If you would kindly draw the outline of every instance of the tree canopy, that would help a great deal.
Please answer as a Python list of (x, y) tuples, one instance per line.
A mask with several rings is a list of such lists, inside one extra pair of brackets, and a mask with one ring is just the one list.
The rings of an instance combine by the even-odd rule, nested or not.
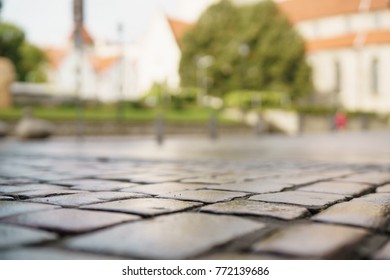
[[(311, 70), (305, 60), (304, 41), (292, 27), (285, 16), (281, 14), (275, 4), (271, 1), (266, 1), (251, 5), (235, 6), (229, 0), (224, 0), (208, 8), (200, 18), (196, 25), (187, 32), (183, 38), (182, 45), (182, 57), (180, 65), (180, 73), (182, 86), (200, 86), (200, 75), (208, 76), (206, 82), (211, 95), (222, 96), (233, 90), (248, 90), (281, 92), (285, 94), (289, 94), (290, 98), (295, 99), (308, 94), (312, 91)], [(213, 63), (202, 72), (199, 68), (199, 58), (205, 56), (213, 57)]]
[(43, 51), (35, 46), (27, 42), (25, 34), (21, 28), (9, 23), (0, 22), (0, 56), (7, 57), (14, 63), (17, 74), (17, 80), (29, 82), (44, 82), (46, 79), (43, 68), (44, 64), (47, 60)]

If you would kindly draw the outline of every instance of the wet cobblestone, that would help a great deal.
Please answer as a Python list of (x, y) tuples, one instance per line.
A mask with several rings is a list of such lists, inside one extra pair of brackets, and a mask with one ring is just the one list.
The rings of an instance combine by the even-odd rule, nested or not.
[(84, 209), (102, 210), (113, 211), (143, 215), (147, 216), (151, 216), (159, 214), (163, 214), (175, 212), (201, 205), (200, 203), (183, 201), (168, 199), (146, 198), (138, 198), (140, 199), (135, 199), (116, 201), (97, 204), (86, 206), (80, 207)]
[[(176, 140), (158, 147), (146, 142), (112, 140), (91, 142), (81, 148), (65, 140), (36, 143), (6, 141), (0, 143), (0, 259), (243, 259), (390, 259), (390, 135), (384, 134), (377, 138), (369, 138), (373, 145), (364, 145), (364, 153), (355, 146), (366, 142), (350, 138), (345, 142), (333, 140), (332, 135), (290, 138), (274, 136), (253, 139), (245, 138), (228, 142), (222, 139), (214, 142)], [(341, 133), (338, 137), (348, 137)]]
[(45, 229), (62, 232), (73, 233), (79, 233), (97, 229), (123, 222), (138, 219), (138, 216), (124, 214), (90, 211), (71, 209), (58, 209), (50, 211), (23, 214), (8, 218), (3, 220), (2, 222)]
[(56, 235), (54, 234), (39, 230), (10, 225), (0, 224), (0, 249), (16, 247), (16, 246), (30, 244), (39, 243), (56, 239)]
[(82, 193), (66, 195), (60, 195), (48, 197), (35, 198), (27, 201), (45, 203), (63, 206), (74, 207), (90, 204), (108, 201), (113, 200), (117, 200), (129, 198), (145, 197), (146, 196), (141, 194), (135, 193), (130, 193), (108, 192), (91, 192), (87, 193)]
[(248, 215), (263, 216), (270, 217), (287, 220), (291, 220), (303, 217), (309, 215), (309, 211), (305, 208), (296, 206), (262, 202), (247, 200), (236, 200), (231, 202), (218, 203), (206, 206), (201, 208), (202, 211), (217, 213), (227, 214)]
[(323, 208), (335, 203), (342, 201), (347, 197), (344, 195), (339, 195), (323, 193), (316, 193), (297, 191), (288, 191), (279, 193), (256, 195), (249, 198), (253, 200), (268, 202), (283, 203), (298, 205), (314, 209), (319, 208)]
[(275, 233), (268, 238), (260, 241), (253, 246), (254, 251), (259, 252), (270, 252), (307, 258), (330, 258), (334, 257), (343, 250), (349, 249), (355, 244), (364, 238), (368, 234), (365, 230), (334, 225), (316, 224), (309, 224), (305, 225), (296, 225)]
[[(80, 249), (94, 252), (114, 254), (128, 257), (152, 259), (184, 259), (193, 257), (212, 248), (225, 243), (233, 239), (263, 228), (263, 224), (236, 217), (224, 216), (218, 216), (207, 214), (185, 213), (159, 217), (155, 219), (138, 222), (119, 226), (66, 241), (65, 246), (75, 249)], [(111, 239), (111, 242), (104, 242)]]

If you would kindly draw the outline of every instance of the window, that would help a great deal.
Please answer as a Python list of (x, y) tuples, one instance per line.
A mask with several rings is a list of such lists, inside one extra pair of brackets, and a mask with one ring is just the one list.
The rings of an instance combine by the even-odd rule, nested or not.
[(376, 58), (372, 61), (371, 66), (371, 90), (373, 94), (377, 95), (379, 92), (379, 62), (377, 58)]

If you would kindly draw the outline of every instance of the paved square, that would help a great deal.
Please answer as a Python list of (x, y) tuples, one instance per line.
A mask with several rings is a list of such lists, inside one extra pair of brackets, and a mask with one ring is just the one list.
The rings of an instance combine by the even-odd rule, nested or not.
[(0, 141), (0, 259), (183, 259), (220, 260), (239, 259), (243, 260), (284, 259), (390, 259), (390, 132), (350, 132), (287, 137), (279, 135), (262, 135), (258, 138), (251, 135), (223, 136), (213, 142), (204, 137), (192, 136), (168, 137), (161, 147), (148, 137), (124, 137), (86, 138), (82, 146), (73, 137), (53, 138), (46, 141), (22, 142), (15, 141), (10, 137)]

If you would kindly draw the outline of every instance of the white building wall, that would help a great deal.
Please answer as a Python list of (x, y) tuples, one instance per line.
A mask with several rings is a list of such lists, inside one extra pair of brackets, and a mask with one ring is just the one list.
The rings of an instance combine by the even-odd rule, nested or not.
[(82, 98), (93, 98), (95, 94), (96, 90), (95, 75), (87, 53), (83, 53), (81, 57), (76, 51), (72, 50), (64, 59), (59, 68), (55, 80), (57, 85), (62, 91), (74, 96), (76, 92), (77, 81), (76, 76), (76, 69), (77, 65), (81, 65), (81, 74), (82, 76), (80, 80), (81, 87), (80, 90)]
[[(375, 46), (360, 48), (349, 48), (321, 51), (309, 54), (308, 61), (313, 68), (313, 82), (319, 95), (328, 95), (335, 105), (341, 105), (346, 108), (352, 110), (359, 110), (385, 112), (390, 112), (390, 80), (387, 73), (390, 73), (390, 46), (377, 45)], [(373, 84), (372, 64), (375, 59), (378, 61), (378, 92), (373, 92)], [(335, 66), (337, 61), (340, 66), (340, 91), (336, 93), (336, 83), (337, 79), (336, 75)]]
[(379, 30), (385, 30), (390, 28), (390, 11), (375, 11), (370, 13), (354, 14), (340, 15), (313, 20), (305, 21), (296, 24), (297, 30), (301, 33), (303, 37), (309, 40), (321, 39), (340, 36), (351, 33), (355, 33), (364, 31)]
[(179, 86), (179, 82), (180, 80), (178, 70), (181, 56), (181, 52), (167, 20), (163, 14), (157, 14), (154, 19), (150, 29), (140, 44), (140, 51), (137, 60), (137, 74), (138, 80), (137, 91), (142, 94), (148, 91), (154, 83), (167, 83), (168, 86), (174, 88)]

